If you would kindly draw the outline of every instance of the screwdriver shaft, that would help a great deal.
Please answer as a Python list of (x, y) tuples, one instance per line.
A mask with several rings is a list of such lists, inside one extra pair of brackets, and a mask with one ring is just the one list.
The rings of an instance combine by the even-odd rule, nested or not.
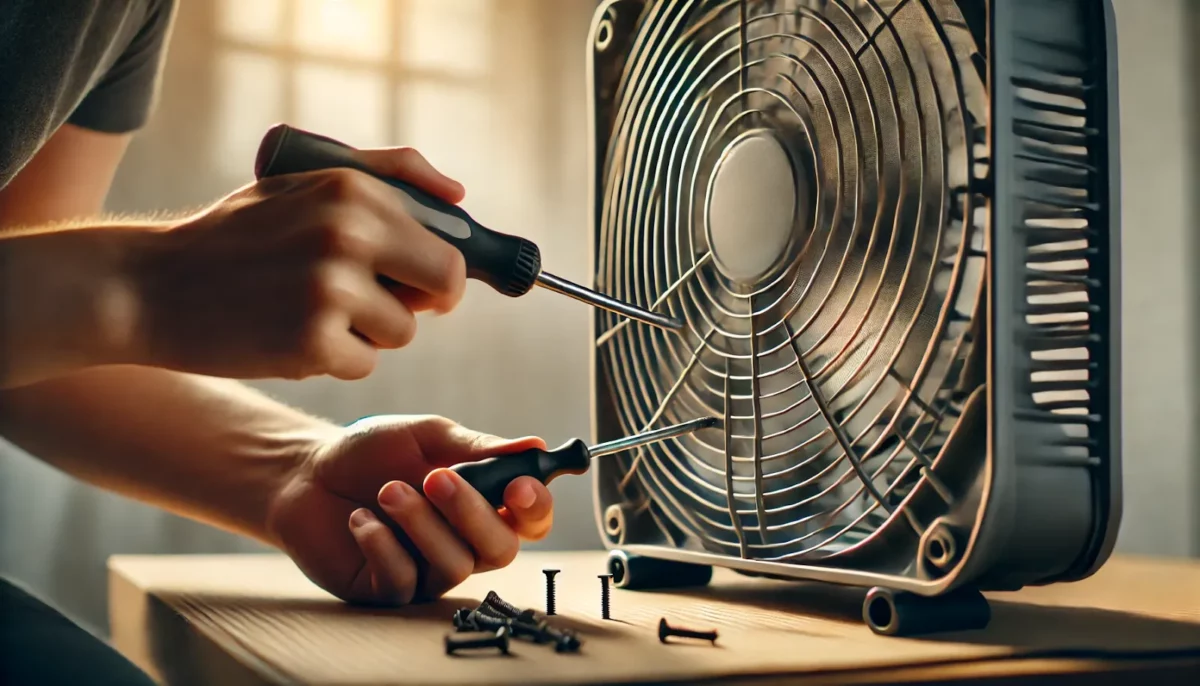
[(589, 448), (589, 453), (592, 458), (616, 453), (649, 444), (692, 433), (701, 429), (713, 427), (718, 423), (718, 419), (711, 417), (705, 417), (686, 422), (645, 432), (603, 443)]
[(677, 331), (683, 328), (683, 322), (671, 317), (646, 310), (626, 302), (621, 301), (543, 271), (536, 278), (536, 285), (611, 312), (660, 328)]

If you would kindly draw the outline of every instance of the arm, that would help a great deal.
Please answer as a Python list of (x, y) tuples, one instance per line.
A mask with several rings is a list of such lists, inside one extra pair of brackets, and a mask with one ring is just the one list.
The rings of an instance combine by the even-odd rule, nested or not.
[(338, 433), (340, 428), (283, 405), (239, 383), (145, 367), (124, 366), (91, 369), (70, 376), (0, 393), (0, 435), (63, 471), (92, 484), (162, 508), (273, 545), (279, 544), (266, 525), (271, 498), (298, 464)]
[[(0, 434), (60, 469), (96, 485), (271, 543), (264, 526), (266, 498), (283, 474), (336, 427), (277, 403), (238, 383), (146, 367), (114, 366), (95, 368), (34, 385), (0, 392)], [(61, 128), (13, 182), (0, 193), (0, 233), (98, 214), (130, 136), (98, 133), (68, 125)], [(60, 326), (73, 318), (51, 303), (26, 297), (22, 301), (29, 310), (46, 312)], [(87, 276), (81, 253), (75, 278), (85, 284)], [(69, 270), (75, 257), (58, 252), (59, 263)]]
[[(379, 418), (347, 430), (291, 409), (233, 381), (145, 366), (97, 366), (0, 392), (0, 434), (60, 469), (89, 482), (281, 548), (319, 585), (345, 600), (397, 603), (441, 595), (472, 573), (506, 565), (516, 555), (520, 536), (537, 540), (547, 534), (552, 519), (550, 491), (533, 479), (514, 480), (500, 513), (444, 466), (545, 445), (538, 439), (506, 441), (472, 432), (440, 418)], [(245, 303), (255, 298), (275, 311), (307, 281), (289, 282), (274, 269), (313, 242), (303, 218), (335, 210), (304, 195), (278, 198), (270, 214), (248, 193), (201, 219), (172, 271), (191, 270), (191, 306), (158, 309), (166, 330), (179, 324), (166, 314), (204, 310), (213, 318), (182, 327), (207, 336), (192, 353), (167, 358), (189, 364), (248, 365), (259, 372), (294, 349), (315, 350), (301, 338), (282, 341), (283, 349), (258, 349), (237, 338), (282, 327)], [(34, 173), (0, 193), (1, 213), (34, 224), (97, 211), (124, 146), (99, 134), (65, 128), (57, 135), (71, 138), (71, 145), (51, 143), (27, 169)], [(388, 295), (413, 311), (453, 305), (461, 295), (462, 255), (398, 212), (385, 224), (392, 249), (380, 266), (407, 287)], [(419, 157), (391, 150), (374, 158), (382, 172), (437, 186), (438, 177)], [(324, 191), (314, 197), (340, 199), (344, 208), (378, 203), (377, 186), (360, 187), (353, 177), (336, 174), (332, 197)], [(359, 329), (357, 319), (328, 308), (316, 311), (318, 321), (331, 321), (343, 337), (351, 325), (379, 346), (380, 316)], [(60, 264), (52, 259), (30, 273), (22, 292), (54, 291), (59, 274), (45, 274)], [(431, 272), (450, 287), (423, 290), (401, 271)], [(317, 246), (346, 247), (345, 235), (318, 223)], [(359, 212), (333, 227), (370, 225), (373, 216)], [(65, 241), (47, 256), (90, 254)], [(98, 228), (65, 232), (75, 238), (104, 237)], [(304, 276), (313, 265), (300, 258), (287, 274)], [(221, 293), (221, 284), (240, 280), (250, 286)], [(238, 209), (249, 206), (252, 222), (237, 222)], [(232, 257), (244, 273), (229, 277)], [(272, 276), (279, 291), (266, 289), (264, 276)], [(374, 272), (366, 271), (366, 283), (375, 289)], [(284, 232), (273, 236), (264, 224)], [(6, 241), (0, 220), (0, 245)], [(292, 186), (314, 185), (301, 179)]]

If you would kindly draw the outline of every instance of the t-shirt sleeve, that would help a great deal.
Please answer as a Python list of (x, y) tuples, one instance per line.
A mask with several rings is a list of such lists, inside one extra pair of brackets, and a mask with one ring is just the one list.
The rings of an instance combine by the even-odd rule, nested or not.
[(127, 48), (103, 77), (90, 91), (68, 119), (70, 123), (88, 129), (108, 133), (127, 133), (139, 129), (147, 123), (156, 103), (161, 75), (173, 22), (176, 0), (154, 0), (144, 22)]

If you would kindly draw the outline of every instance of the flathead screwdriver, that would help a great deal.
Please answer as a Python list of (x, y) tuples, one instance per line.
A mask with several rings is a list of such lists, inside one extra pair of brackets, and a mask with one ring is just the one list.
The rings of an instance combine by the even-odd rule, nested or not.
[(567, 280), (542, 271), (540, 251), (537, 245), (527, 239), (498, 232), (483, 226), (461, 208), (433, 196), (407, 183), (375, 174), (356, 158), (357, 149), (334, 139), (278, 123), (269, 129), (260, 143), (255, 166), (256, 178), (261, 179), (274, 176), (336, 168), (349, 168), (374, 176), (395, 188), (411, 216), (459, 250), (464, 256), (468, 277), (484, 282), (500, 293), (512, 297), (524, 296), (536, 285), (641, 322), (669, 330), (679, 330), (684, 326), (680, 320), (615, 299)]
[(715, 426), (719, 420), (710, 416), (641, 433), (589, 447), (582, 439), (574, 439), (553, 450), (534, 449), (512, 454), (498, 456), (475, 462), (460, 464), (450, 468), (483, 495), (490, 504), (496, 507), (502, 506), (504, 493), (510, 481), (522, 476), (531, 476), (546, 484), (559, 476), (568, 474), (581, 475), (587, 472), (593, 458), (612, 454), (692, 433), (699, 430)]

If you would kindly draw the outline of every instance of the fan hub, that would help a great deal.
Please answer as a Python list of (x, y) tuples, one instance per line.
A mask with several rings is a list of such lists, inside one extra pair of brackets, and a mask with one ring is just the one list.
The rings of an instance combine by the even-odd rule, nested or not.
[(770, 274), (782, 263), (791, 242), (797, 209), (796, 176), (791, 159), (778, 138), (769, 131), (756, 131), (742, 136), (730, 143), (721, 154), (708, 187), (706, 233), (715, 264), (722, 274), (737, 283), (754, 284)]

